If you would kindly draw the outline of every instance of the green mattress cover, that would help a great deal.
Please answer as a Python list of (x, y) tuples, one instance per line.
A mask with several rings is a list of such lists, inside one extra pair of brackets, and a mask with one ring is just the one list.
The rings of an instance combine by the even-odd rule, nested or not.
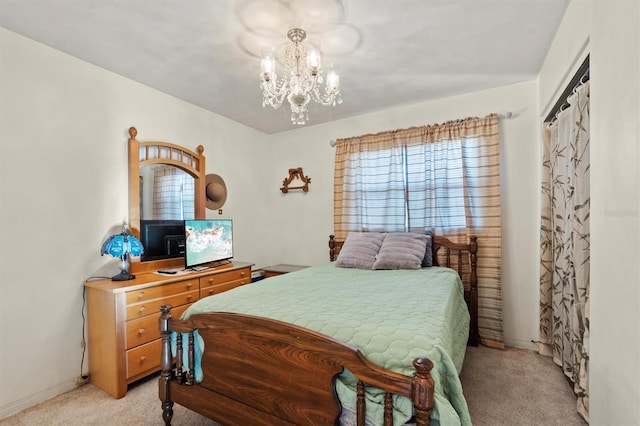
[[(435, 364), (432, 373), (435, 384), (435, 401), (432, 419), (434, 425), (470, 425), (471, 421), (459, 378), (465, 352), (469, 329), (469, 315), (463, 294), (463, 286), (456, 272), (447, 268), (433, 267), (416, 270), (366, 270), (337, 267), (331, 263), (263, 280), (197, 301), (183, 314), (182, 319), (187, 319), (191, 315), (216, 311), (242, 313), (285, 321), (331, 336), (355, 346), (372, 362), (387, 369), (407, 375), (413, 375), (412, 361), (417, 357), (426, 356)], [(355, 405), (354, 384), (347, 373), (335, 385), (341, 402), (344, 407), (354, 410)], [(368, 390), (367, 418), (374, 424), (382, 424), (382, 396), (374, 390)], [(412, 416), (412, 404), (407, 398), (395, 398), (394, 424), (402, 424)]]

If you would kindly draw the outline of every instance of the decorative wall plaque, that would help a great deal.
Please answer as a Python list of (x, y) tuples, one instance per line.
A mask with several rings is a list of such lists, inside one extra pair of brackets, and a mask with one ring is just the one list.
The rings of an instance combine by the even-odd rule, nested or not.
[[(311, 181), (311, 178), (307, 176), (304, 176), (302, 167), (292, 168), (288, 169), (289, 176), (283, 180), (283, 185), (280, 189), (285, 195), (290, 190), (296, 190), (300, 189), (305, 192), (309, 190), (308, 186)], [(299, 180), (304, 184), (300, 186), (289, 186), (295, 180)]]

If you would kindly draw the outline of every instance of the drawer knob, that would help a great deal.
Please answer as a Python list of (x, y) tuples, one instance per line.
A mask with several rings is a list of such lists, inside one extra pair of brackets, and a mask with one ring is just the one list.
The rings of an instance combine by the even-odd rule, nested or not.
[(241, 276), (243, 276), (244, 277), (246, 273), (247, 272), (243, 271), (241, 272)]
[(145, 330), (146, 329), (142, 328), (138, 330), (138, 334), (140, 335), (144, 334)]
[(211, 288), (208, 292), (210, 296), (211, 295), (214, 294), (214, 290), (212, 289)]
[(214, 279), (213, 278), (209, 278), (208, 280), (211, 285), (214, 281)]
[(141, 306), (139, 309), (139, 313), (143, 313), (145, 310), (145, 306)]
[(145, 362), (146, 360), (146, 356), (142, 356), (140, 359), (140, 362), (141, 364)]
[(189, 301), (192, 299), (192, 295), (188, 295), (187, 297), (187, 301), (188, 299)]
[(192, 283), (190, 282), (188, 283), (187, 284), (187, 288), (191, 288), (192, 287)]
[(140, 292), (138, 298), (140, 299), (144, 298), (144, 294), (145, 296), (144, 292)]

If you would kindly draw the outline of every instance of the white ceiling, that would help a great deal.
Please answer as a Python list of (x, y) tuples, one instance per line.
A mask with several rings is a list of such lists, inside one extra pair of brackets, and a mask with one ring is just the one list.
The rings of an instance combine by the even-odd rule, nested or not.
[(570, 0), (190, 0), (0, 0), (0, 26), (101, 67), (269, 134), (293, 129), (287, 102), (279, 109), (263, 108), (259, 85), (260, 53), (264, 46), (285, 46), (287, 29), (298, 26), (308, 31), (308, 41), (319, 46), (323, 54), (323, 64), (333, 63), (339, 70), (343, 104), (328, 108), (311, 102), (307, 126), (371, 112), (535, 79)]

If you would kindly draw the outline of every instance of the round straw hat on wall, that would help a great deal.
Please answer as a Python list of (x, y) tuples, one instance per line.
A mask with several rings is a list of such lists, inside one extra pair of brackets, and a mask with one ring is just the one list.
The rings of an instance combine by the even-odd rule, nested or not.
[(206, 184), (205, 188), (206, 198), (206, 208), (213, 210), (217, 210), (221, 208), (224, 204), (226, 200), (227, 196), (227, 191), (225, 183), (223, 179), (219, 175), (213, 174), (208, 174), (206, 177)]

